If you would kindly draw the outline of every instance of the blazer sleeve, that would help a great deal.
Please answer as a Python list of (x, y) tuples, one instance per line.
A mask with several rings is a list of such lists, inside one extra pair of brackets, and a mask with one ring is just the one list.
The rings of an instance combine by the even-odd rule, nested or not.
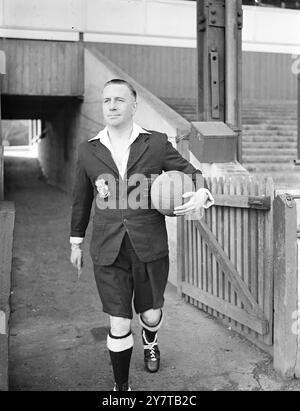
[(79, 147), (78, 158), (76, 166), (75, 182), (73, 192), (73, 201), (71, 219), (71, 230), (70, 237), (79, 237), (84, 238), (85, 234), (90, 218), (91, 209), (93, 201), (94, 195), (94, 191), (93, 186), (87, 174), (86, 170), (84, 166), (84, 160), (82, 151), (82, 147)]
[(163, 170), (166, 171), (177, 170), (185, 173), (191, 175), (196, 189), (197, 190), (200, 188), (208, 188), (207, 184), (202, 174), (201, 170), (197, 169), (178, 152), (168, 140), (168, 136), (164, 136), (166, 137), (165, 146), (165, 150), (163, 162)]

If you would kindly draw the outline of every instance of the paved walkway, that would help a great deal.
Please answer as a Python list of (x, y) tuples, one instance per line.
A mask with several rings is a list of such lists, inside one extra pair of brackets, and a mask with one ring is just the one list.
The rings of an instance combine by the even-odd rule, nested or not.
[[(107, 316), (103, 314), (94, 281), (91, 262), (86, 243), (85, 264), (82, 278), (78, 281), (75, 272), (69, 262), (69, 246), (68, 242), (71, 199), (67, 194), (46, 184), (40, 176), (36, 160), (8, 157), (6, 161), (6, 199), (15, 202), (16, 214), (12, 271), (13, 285), (10, 347), (10, 390), (99, 391), (111, 390), (113, 382), (106, 345), (106, 337), (108, 326)], [(162, 355), (161, 370), (156, 374), (149, 374), (144, 371), (140, 328), (136, 318), (132, 324), (135, 341), (131, 370), (131, 385), (134, 390), (152, 391), (183, 390), (193, 391), (220, 390), (300, 390), (299, 381), (284, 382), (272, 371), (272, 362), (269, 356), (196, 308), (177, 298), (175, 288), (169, 285), (166, 293), (165, 322), (159, 336), (160, 347)], [(90, 238), (90, 228), (86, 236)]]

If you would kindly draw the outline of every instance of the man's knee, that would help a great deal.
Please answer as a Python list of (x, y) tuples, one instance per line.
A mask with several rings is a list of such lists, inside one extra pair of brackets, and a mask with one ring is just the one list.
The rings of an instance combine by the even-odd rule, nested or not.
[(160, 321), (162, 313), (162, 311), (159, 307), (159, 309), (151, 309), (146, 311), (141, 314), (143, 320), (149, 325), (155, 325)]
[(130, 331), (131, 321), (131, 320), (127, 318), (117, 317), (110, 316), (110, 320), (111, 332), (114, 336), (121, 336), (125, 335)]

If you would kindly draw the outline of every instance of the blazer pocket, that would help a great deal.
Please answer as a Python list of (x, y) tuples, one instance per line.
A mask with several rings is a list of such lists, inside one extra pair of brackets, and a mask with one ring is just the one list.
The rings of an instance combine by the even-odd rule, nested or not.
[(90, 243), (90, 253), (93, 261), (96, 262), (99, 260), (100, 252), (102, 246), (105, 239), (106, 224), (94, 224), (93, 227), (92, 235)]

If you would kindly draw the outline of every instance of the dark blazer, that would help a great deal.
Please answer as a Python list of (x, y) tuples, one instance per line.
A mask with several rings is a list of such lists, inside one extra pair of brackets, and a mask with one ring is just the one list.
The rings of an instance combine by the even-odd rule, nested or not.
[[(201, 171), (196, 169), (175, 150), (165, 134), (150, 130), (149, 134), (140, 134), (131, 146), (127, 167), (127, 177), (124, 182), (119, 175), (118, 170), (109, 150), (98, 140), (94, 140), (80, 144), (77, 163), (71, 223), (71, 236), (83, 238), (89, 221), (92, 204), (95, 198), (95, 210), (90, 251), (93, 262), (100, 265), (111, 265), (117, 257), (124, 234), (128, 233), (134, 248), (141, 261), (146, 262), (153, 261), (168, 254), (168, 241), (164, 215), (151, 207), (150, 194), (151, 176), (159, 174), (163, 171), (178, 170), (191, 175), (195, 178)], [(105, 180), (110, 194), (108, 198), (101, 197), (98, 192), (95, 183), (99, 175)], [(133, 209), (129, 200), (135, 194), (134, 189), (139, 188), (141, 208)], [(134, 175), (146, 176), (134, 185), (132, 179)], [(138, 184), (144, 184), (142, 191)]]

